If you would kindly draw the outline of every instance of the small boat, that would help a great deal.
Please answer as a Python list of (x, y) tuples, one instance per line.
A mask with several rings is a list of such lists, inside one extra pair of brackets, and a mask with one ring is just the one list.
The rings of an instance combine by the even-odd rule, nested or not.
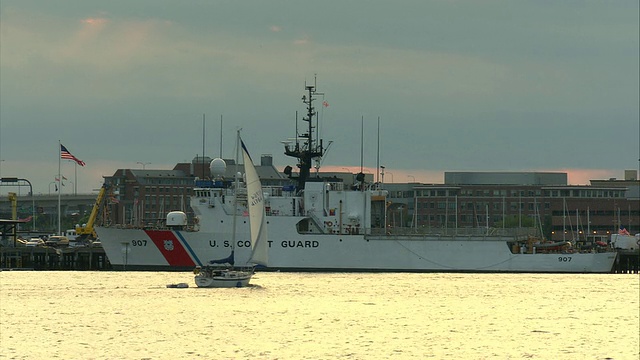
[(178, 283), (176, 284), (167, 284), (166, 287), (169, 288), (187, 288), (190, 286), (186, 283)]
[[(242, 287), (248, 286), (256, 264), (267, 266), (268, 260), (266, 221), (263, 190), (252, 160), (238, 132), (238, 142), (242, 148), (245, 170), (249, 220), (252, 252), (248, 263), (253, 266), (234, 269), (235, 257), (234, 247), (227, 258), (220, 260), (213, 260), (204, 266), (197, 266), (194, 270), (195, 282), (198, 287), (217, 288)], [(235, 243), (235, 223), (238, 211), (234, 211), (234, 222), (233, 243)], [(236, 189), (239, 180), (236, 175)], [(221, 263), (227, 265), (215, 265)], [(235, 206), (237, 210), (237, 200)]]

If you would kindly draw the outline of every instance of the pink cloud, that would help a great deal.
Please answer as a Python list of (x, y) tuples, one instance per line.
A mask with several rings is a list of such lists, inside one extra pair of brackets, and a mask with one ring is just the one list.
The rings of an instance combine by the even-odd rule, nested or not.
[[(384, 179), (384, 183), (403, 183), (416, 182), (430, 184), (444, 184), (444, 173), (452, 170), (417, 170), (397, 169), (386, 167)], [(536, 170), (529, 170), (526, 172), (554, 172), (567, 173), (568, 185), (589, 185), (591, 180), (604, 180), (612, 178), (622, 179), (624, 174), (620, 171), (601, 169), (540, 169)], [(322, 166), (321, 172), (350, 172), (355, 174), (360, 172), (360, 166)], [(362, 171), (366, 174), (373, 174), (375, 182), (376, 176), (376, 171), (375, 167), (364, 167)]]
[(552, 171), (566, 172), (568, 179), (568, 183), (572, 185), (589, 185), (591, 180), (604, 180), (612, 178), (623, 178), (623, 171), (618, 172), (616, 171), (601, 169), (560, 169)]
[(104, 18), (85, 18), (87, 19), (82, 19), (81, 22), (82, 23), (95, 26), (102, 26), (108, 22), (108, 20)]

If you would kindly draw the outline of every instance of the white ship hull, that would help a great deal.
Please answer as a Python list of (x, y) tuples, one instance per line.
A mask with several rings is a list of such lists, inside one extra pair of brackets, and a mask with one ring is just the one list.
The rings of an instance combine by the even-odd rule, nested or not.
[[(447, 272), (456, 271), (479, 272), (533, 272), (566, 273), (607, 273), (611, 271), (616, 256), (615, 252), (587, 253), (515, 253), (509, 249), (508, 238), (457, 237), (426, 238), (406, 236), (402, 237), (353, 235), (347, 236), (328, 234), (286, 236), (281, 229), (286, 229), (286, 225), (272, 220), (269, 229), (271, 239), (278, 239), (269, 242), (269, 270), (310, 271), (376, 271)], [(230, 233), (213, 233), (164, 230), (160, 231), (110, 228), (97, 228), (98, 233), (109, 260), (114, 268), (128, 270), (190, 270), (197, 266), (205, 266), (209, 261), (227, 257), (231, 250)], [(248, 244), (248, 231), (240, 231), (235, 245), (236, 265), (247, 265), (251, 250)]]

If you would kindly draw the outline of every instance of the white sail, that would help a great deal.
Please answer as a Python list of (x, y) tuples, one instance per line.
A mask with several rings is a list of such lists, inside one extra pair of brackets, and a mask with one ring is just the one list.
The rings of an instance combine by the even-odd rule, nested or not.
[(266, 221), (263, 190), (258, 176), (252, 160), (242, 140), (241, 141), (247, 186), (247, 197), (249, 212), (252, 252), (250, 262), (266, 266), (268, 265), (268, 250)]

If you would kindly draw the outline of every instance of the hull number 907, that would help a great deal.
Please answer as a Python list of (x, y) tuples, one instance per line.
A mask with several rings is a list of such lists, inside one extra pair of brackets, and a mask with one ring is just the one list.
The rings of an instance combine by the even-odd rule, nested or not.
[(146, 246), (147, 244), (147, 240), (132, 240), (131, 242), (132, 246)]
[(567, 256), (563, 257), (558, 257), (558, 261), (561, 262), (571, 262), (572, 258), (573, 257)]

